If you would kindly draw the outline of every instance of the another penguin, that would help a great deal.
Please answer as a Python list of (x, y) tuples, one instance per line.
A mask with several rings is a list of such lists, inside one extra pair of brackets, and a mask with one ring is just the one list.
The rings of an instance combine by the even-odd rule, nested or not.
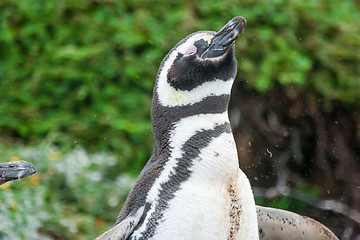
[[(284, 220), (288, 217), (300, 216), (295, 221), (300, 224), (301, 216), (285, 211), (260, 207), (256, 210), (253, 194), (247, 176), (239, 169), (237, 152), (228, 117), (228, 106), (231, 88), (237, 71), (237, 64), (234, 54), (234, 42), (245, 28), (246, 20), (242, 17), (235, 17), (218, 32), (202, 31), (194, 33), (182, 40), (169, 52), (160, 65), (153, 93), (152, 110), (152, 123), (155, 142), (153, 153), (134, 185), (118, 217), (114, 227), (100, 236), (96, 240), (125, 239), (149, 239), (164, 240), (199, 239), (258, 240), (260, 235), (261, 239), (302, 239), (302, 232), (296, 233), (293, 238), (285, 234), (278, 238), (277, 227), (287, 227), (290, 223)], [(321, 239), (337, 239), (335, 238), (317, 238)], [(278, 220), (277, 215), (284, 221)], [(258, 227), (258, 220), (262, 225)]]
[(8, 162), (0, 163), (0, 185), (6, 182), (26, 177), (36, 173), (36, 167), (32, 164), (28, 162), (24, 161), (15, 161), (13, 162)]

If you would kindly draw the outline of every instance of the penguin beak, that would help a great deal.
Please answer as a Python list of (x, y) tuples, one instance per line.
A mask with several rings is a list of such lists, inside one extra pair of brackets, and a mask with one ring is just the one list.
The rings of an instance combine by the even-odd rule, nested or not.
[(28, 162), (24, 161), (16, 161), (14, 162), (10, 162), (0, 163), (0, 184), (2, 184), (8, 181), (9, 181), (26, 177), (36, 173), (37, 169), (34, 165)]
[(208, 47), (203, 53), (200, 57), (204, 59), (205, 58), (212, 58), (221, 56), (227, 52), (231, 47), (240, 34), (242, 33), (246, 25), (246, 21), (245, 18), (238, 16), (239, 17), (235, 17), (231, 20), (221, 29), (215, 34), (211, 41), (211, 42)]

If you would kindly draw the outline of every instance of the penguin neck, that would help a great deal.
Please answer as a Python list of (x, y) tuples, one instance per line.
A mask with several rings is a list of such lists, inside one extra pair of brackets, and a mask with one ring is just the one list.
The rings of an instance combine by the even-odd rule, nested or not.
[[(225, 94), (218, 96), (207, 96), (201, 101), (192, 104), (180, 106), (165, 106), (160, 103), (158, 95), (155, 89), (154, 90), (152, 104), (151, 116), (155, 147), (154, 153), (157, 154), (167, 153), (171, 152), (170, 142), (171, 132), (175, 127), (177, 123), (184, 119), (191, 117), (200, 116), (209, 116), (213, 114), (221, 114), (225, 115), (228, 123), (228, 106), (230, 98), (230, 94)], [(201, 121), (197, 122), (189, 121), (190, 125), (199, 124), (198, 128), (201, 129), (202, 125)]]

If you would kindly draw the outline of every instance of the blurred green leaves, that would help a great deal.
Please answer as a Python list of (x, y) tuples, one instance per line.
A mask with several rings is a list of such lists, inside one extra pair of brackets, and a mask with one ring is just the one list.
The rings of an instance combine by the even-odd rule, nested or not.
[(239, 12), (248, 19), (248, 25), (244, 36), (239, 45), (241, 57), (239, 64), (239, 77), (249, 82), (251, 86), (260, 91), (270, 90), (277, 82), (286, 88), (295, 86), (298, 91), (305, 90), (309, 95), (313, 94), (331, 101), (339, 101), (356, 108), (359, 107), (360, 88), (359, 84), (360, 68), (359, 49), (360, 39), (357, 33), (360, 29), (360, 25), (356, 24), (360, 19), (357, 13), (360, 7), (358, 3), (354, 1), (339, 2), (333, 1), (313, 1), (309, 2), (295, 1), (279, 1), (270, 2), (256, 1), (249, 3), (242, 2), (243, 8), (233, 8), (232, 13)]
[[(193, 2), (175, 1), (75, 1), (15, 1), (8, 0), (0, 2), (0, 102), (0, 130), (3, 137), (19, 137), (32, 143), (52, 132), (58, 133), (54, 143), (72, 146), (75, 140), (90, 149), (110, 149), (124, 155), (119, 144), (135, 145), (141, 151), (150, 152), (151, 144), (150, 107), (152, 90), (158, 67), (162, 59), (174, 44), (191, 32), (204, 29), (217, 30), (235, 15), (243, 15), (248, 21), (248, 26), (236, 45), (239, 70), (238, 78), (259, 91), (269, 91), (278, 83), (287, 88), (295, 86), (298, 91), (305, 91), (331, 101), (340, 101), (350, 106), (359, 107), (360, 86), (359, 82), (360, 68), (360, 48), (359, 4), (355, 1), (329, 1), (319, 0), (310, 2), (277, 0), (269, 2), (248, 0), (219, 2), (197, 1)], [(136, 158), (134, 153), (128, 157)], [(139, 142), (145, 143), (138, 147)]]
[(75, 148), (72, 152), (64, 153), (55, 148), (44, 147), (29, 148), (19, 147), (10, 150), (0, 146), (0, 154), (5, 160), (26, 159), (35, 164), (38, 168), (37, 174), (23, 180), (10, 182), (0, 186), (0, 215), (1, 219), (0, 234), (0, 239), (48, 239), (49, 235), (53, 239), (59, 238), (66, 239), (93, 239), (109, 228), (114, 222), (122, 204), (126, 197), (134, 180), (135, 176), (119, 172), (111, 174), (114, 168), (118, 168), (119, 159), (105, 153), (88, 154), (81, 148)]
[[(125, 186), (129, 186), (132, 178), (122, 172), (138, 173), (151, 153), (152, 143), (150, 112), (152, 89), (160, 62), (170, 49), (180, 40), (192, 32), (202, 30), (217, 30), (235, 15), (244, 16), (248, 22), (247, 28), (236, 44), (236, 52), (238, 63), (238, 81), (246, 82), (246, 86), (261, 92), (270, 91), (279, 86), (319, 98), (328, 104), (335, 100), (355, 110), (360, 108), (360, 5), (358, 1), (317, 0), (313, 1), (285, 0), (263, 1), (257, 0), (197, 1), (145, 1), (141, 0), (127, 1), (109, 0), (97, 1), (30, 1), (2, 0), (0, 6), (0, 140), (20, 139), (28, 143), (39, 143), (39, 139), (45, 139), (37, 150), (20, 148), (18, 155), (27, 160), (33, 159), (39, 170), (36, 178), (25, 179), (21, 185), (15, 182), (10, 186), (14, 191), (0, 190), (0, 214), (11, 221), (2, 222), (0, 228), (9, 230), (1, 236), (16, 239), (21, 237), (38, 238), (38, 227), (46, 235), (75, 239), (93, 238), (107, 228), (104, 224), (114, 221), (117, 213), (113, 208), (117, 208), (127, 193)], [(65, 152), (59, 161), (51, 161), (45, 146), (48, 142), (61, 146), (61, 151), (71, 151), (68, 156)], [(113, 157), (88, 155), (76, 145), (81, 145), (90, 150), (109, 150), (117, 154), (116, 164)], [(283, 197), (279, 204), (283, 207), (302, 206)], [(97, 209), (92, 206), (104, 199), (111, 199)], [(76, 164), (74, 168), (67, 171), (68, 167)], [(19, 224), (23, 224), (24, 228), (18, 229)], [(109, 179), (117, 179), (115, 184)]]

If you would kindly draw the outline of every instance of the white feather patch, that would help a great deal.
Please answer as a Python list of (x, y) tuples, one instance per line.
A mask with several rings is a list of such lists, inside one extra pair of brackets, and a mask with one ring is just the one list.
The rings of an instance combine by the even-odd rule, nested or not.
[[(212, 240), (241, 239), (258, 240), (257, 219), (254, 200), (251, 188), (248, 180), (244, 173), (239, 169), (237, 153), (234, 140), (231, 133), (224, 133), (210, 141), (208, 146), (202, 149), (197, 159), (194, 159), (194, 164), (191, 168), (192, 173), (190, 178), (181, 184), (181, 189), (175, 193), (175, 197), (169, 202), (169, 206), (164, 213), (163, 217), (152, 239), (162, 240), (171, 239), (183, 240), (188, 239), (207, 239)], [(238, 219), (240, 227), (231, 238), (229, 238), (230, 230), (232, 223), (230, 218), (232, 209), (232, 200), (229, 190), (229, 186), (233, 187), (238, 200), (238, 206), (241, 206), (240, 218)], [(134, 232), (133, 237), (141, 232), (140, 229)]]
[[(165, 211), (162, 223), (158, 227), (157, 233), (153, 239), (203, 239), (216, 240), (237, 239), (258, 240), (257, 219), (253, 194), (248, 180), (244, 173), (239, 169), (238, 162), (237, 153), (234, 140), (231, 133), (224, 133), (213, 139), (208, 146), (203, 149), (195, 163), (191, 168), (192, 173), (190, 178), (181, 185), (181, 189), (175, 193), (175, 198), (169, 202), (169, 208)], [(240, 218), (238, 219), (240, 228), (234, 233), (233, 238), (229, 238), (229, 231), (232, 225), (230, 217), (232, 201), (229, 191), (230, 184), (234, 188), (238, 199), (238, 204), (241, 208)]]
[[(239, 236), (246, 236), (242, 239), (257, 239), (257, 223), (254, 200), (251, 188), (248, 180), (244, 173), (239, 169), (238, 162), (237, 152), (232, 133), (223, 133), (211, 141), (208, 146), (202, 149), (197, 159), (194, 160), (194, 164), (191, 168), (192, 173), (190, 178), (181, 184), (181, 189), (175, 193), (175, 198), (169, 202), (169, 207), (165, 212), (160, 224), (153, 239), (227, 239), (231, 223), (230, 219), (231, 203), (230, 195), (227, 188), (227, 184), (232, 184), (237, 191), (238, 197), (242, 206), (242, 211), (240, 228), (234, 239), (240, 239)], [(228, 117), (227, 112), (219, 114), (200, 114), (182, 119), (174, 125), (174, 129), (171, 133), (170, 138), (170, 145), (172, 152), (170, 157), (159, 177), (155, 181), (147, 196), (147, 201), (152, 203), (152, 207), (147, 214), (144, 223), (148, 221), (155, 208), (157, 202), (159, 198), (160, 188), (161, 184), (167, 182), (171, 173), (175, 168), (177, 164), (177, 159), (182, 157), (182, 147), (186, 141), (199, 131), (213, 129), (217, 125), (228, 122)], [(142, 232), (146, 229), (146, 224), (144, 224), (132, 234), (133, 237), (140, 237)]]
[(232, 85), (234, 80), (233, 78), (225, 81), (218, 79), (211, 81), (207, 81), (193, 89), (189, 91), (177, 90), (171, 86), (169, 84), (166, 79), (167, 72), (164, 68), (162, 72), (161, 72), (158, 84), (157, 91), (161, 105), (166, 106), (172, 107), (177, 106), (191, 105), (201, 101), (205, 98), (209, 96), (219, 96), (227, 94), (230, 94)]
[[(222, 124), (228, 122), (228, 112), (217, 114), (201, 114), (188, 117), (182, 119), (175, 124), (170, 136), (170, 147), (172, 150), (169, 159), (164, 166), (164, 168), (160, 175), (155, 181), (148, 193), (146, 201), (154, 204), (147, 214), (145, 221), (146, 223), (154, 210), (157, 202), (159, 198), (160, 189), (160, 185), (168, 181), (171, 172), (173, 172), (177, 164), (177, 159), (182, 157), (183, 153), (181, 149), (185, 142), (192, 136), (197, 132), (201, 130), (213, 129), (217, 124)], [(145, 230), (147, 224), (143, 224), (134, 234), (140, 233)]]

